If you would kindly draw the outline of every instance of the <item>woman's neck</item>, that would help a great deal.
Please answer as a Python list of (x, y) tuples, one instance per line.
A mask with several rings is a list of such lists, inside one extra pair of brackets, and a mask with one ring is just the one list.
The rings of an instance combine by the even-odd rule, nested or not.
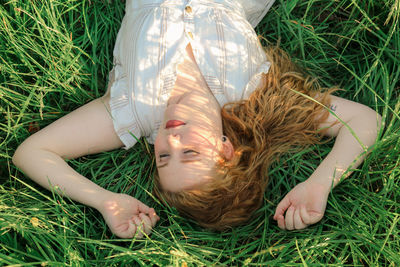
[(221, 107), (209, 88), (194, 58), (190, 43), (186, 48), (184, 59), (177, 67), (177, 78), (169, 99), (167, 105), (167, 107), (174, 104), (186, 106), (186, 108), (190, 107), (190, 114), (185, 114), (192, 116), (201, 118), (197, 121), (203, 121), (206, 128), (209, 127), (209, 131), (217, 132), (222, 136), (222, 130)]
[(178, 64), (177, 69), (177, 78), (174, 86), (171, 93), (169, 103), (173, 104), (177, 102), (182, 95), (194, 92), (202, 94), (207, 95), (211, 98), (214, 98), (195, 60), (193, 53), (192, 48), (189, 43), (185, 49), (184, 58), (182, 62)]

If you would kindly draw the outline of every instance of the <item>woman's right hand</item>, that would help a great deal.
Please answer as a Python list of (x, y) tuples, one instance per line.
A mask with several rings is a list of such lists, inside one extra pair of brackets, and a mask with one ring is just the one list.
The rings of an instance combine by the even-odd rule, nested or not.
[(102, 203), (99, 209), (111, 231), (120, 238), (130, 238), (134, 237), (139, 238), (143, 237), (144, 233), (148, 235), (150, 234), (151, 230), (156, 224), (159, 219), (154, 209), (149, 207), (138, 200), (130, 196), (125, 194), (111, 193)]

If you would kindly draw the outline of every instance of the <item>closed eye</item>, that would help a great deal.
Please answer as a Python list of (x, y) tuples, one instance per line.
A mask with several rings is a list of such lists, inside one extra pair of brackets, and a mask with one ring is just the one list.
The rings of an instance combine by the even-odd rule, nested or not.
[(200, 154), (200, 153), (194, 150), (190, 150), (192, 149), (184, 151), (184, 154), (193, 154), (197, 155)]
[[(186, 149), (183, 153), (185, 154), (194, 155), (199, 155), (200, 153), (194, 150), (190, 149), (189, 149), (187, 151)], [(159, 157), (160, 160), (164, 158), (166, 158), (170, 156), (170, 154), (166, 153), (162, 153), (164, 154), (160, 154)]]
[(170, 155), (166, 153), (164, 154), (160, 154), (159, 157), (161, 159), (169, 156)]

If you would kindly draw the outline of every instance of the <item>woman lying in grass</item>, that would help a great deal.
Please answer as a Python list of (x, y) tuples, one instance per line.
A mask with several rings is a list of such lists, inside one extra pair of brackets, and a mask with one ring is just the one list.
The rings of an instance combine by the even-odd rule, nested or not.
[(293, 188), (277, 206), (274, 218), (282, 229), (301, 229), (319, 221), (323, 216), (329, 193), (341, 178), (350, 174), (347, 168), (357, 168), (375, 141), (380, 123), (380, 115), (366, 106), (331, 95), (334, 89), (321, 90), (316, 82), (301, 72), (280, 49), (272, 47), (263, 49), (253, 29), (272, 5), (273, 0), (234, 1), (230, 0), (164, 0), (131, 1), (126, 2), (126, 13), (114, 47), (114, 67), (110, 74), (109, 88), (104, 96), (89, 103), (65, 116), (28, 138), (15, 152), (13, 162), (31, 178), (48, 190), (57, 185), (63, 194), (100, 211), (113, 233), (123, 238), (148, 234), (159, 219), (154, 210), (130, 196), (105, 190), (73, 170), (64, 160), (120, 148), (130, 149), (142, 136), (154, 145), (157, 168), (155, 179), (155, 194), (207, 228), (222, 230), (246, 222), (262, 202), (267, 181), (268, 168), (281, 154), (317, 142), (321, 136), (337, 137), (334, 147), (309, 179)]

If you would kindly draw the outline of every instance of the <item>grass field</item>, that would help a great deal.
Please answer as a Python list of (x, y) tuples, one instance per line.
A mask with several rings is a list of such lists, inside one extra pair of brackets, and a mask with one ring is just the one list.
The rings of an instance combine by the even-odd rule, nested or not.
[(270, 180), (263, 205), (249, 224), (221, 233), (204, 230), (189, 220), (179, 216), (176, 211), (160, 204), (151, 194), (152, 183), (151, 179), (155, 165), (150, 146), (144, 140), (129, 151), (119, 150), (70, 160), (69, 164), (80, 173), (111, 191), (128, 193), (155, 208), (161, 219), (150, 237), (141, 240), (119, 239), (112, 235), (99, 213), (95, 210), (47, 191), (29, 180), (10, 161), (17, 146), (32, 133), (87, 102), (104, 94), (112, 61), (112, 49), (124, 12), (124, 3), (120, 1), (60, 0), (1, 0), (0, 10), (0, 265), (81, 266), (159, 265), (182, 266), (215, 265), (219, 266), (306, 265), (400, 266), (400, 165), (400, 100), (400, 31), (399, 26), (400, 0), (304, 0), (278, 1), (255, 30), (264, 37), (264, 43), (279, 44), (302, 66), (325, 86), (339, 86), (344, 89), (338, 95), (367, 105), (383, 115), (384, 127), (372, 152), (361, 166), (331, 192), (325, 215), (321, 222), (304, 230), (288, 232), (280, 230), (272, 218), (277, 203), (294, 185), (306, 179), (329, 151), (333, 142), (311, 147), (305, 151), (285, 156), (270, 169)]

